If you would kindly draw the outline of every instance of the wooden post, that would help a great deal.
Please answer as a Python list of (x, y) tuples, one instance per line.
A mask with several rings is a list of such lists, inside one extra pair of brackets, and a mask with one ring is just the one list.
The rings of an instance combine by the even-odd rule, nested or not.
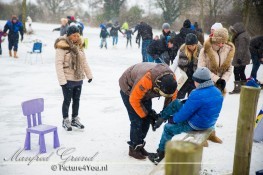
[(165, 166), (165, 174), (168, 175), (199, 175), (199, 172), (201, 168), (201, 164), (203, 147), (194, 143), (182, 141), (170, 141), (166, 143)]
[(240, 98), (239, 113), (237, 127), (236, 141), (235, 150), (234, 160), (233, 171), (233, 175), (249, 175), (250, 166), (251, 154), (251, 153), (253, 138), (254, 125), (256, 114), (257, 105), (260, 92), (260, 89), (246, 86), (242, 86), (241, 91)]

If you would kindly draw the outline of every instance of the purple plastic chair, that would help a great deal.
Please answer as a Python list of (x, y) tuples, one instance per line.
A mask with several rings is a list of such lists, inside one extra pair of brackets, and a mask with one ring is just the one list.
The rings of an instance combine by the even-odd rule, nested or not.
[(53, 147), (56, 148), (60, 146), (57, 130), (57, 127), (55, 126), (48, 125), (42, 124), (41, 118), (41, 114), (44, 110), (44, 99), (42, 98), (38, 98), (40, 99), (35, 99), (23, 102), (22, 105), (23, 115), (28, 117), (27, 118), (28, 127), (26, 130), (26, 136), (24, 149), (26, 150), (30, 150), (31, 148), (30, 133), (39, 134), (39, 137), (40, 153), (46, 153), (46, 149), (45, 142), (44, 134), (48, 133), (53, 132), (54, 136), (54, 143)]

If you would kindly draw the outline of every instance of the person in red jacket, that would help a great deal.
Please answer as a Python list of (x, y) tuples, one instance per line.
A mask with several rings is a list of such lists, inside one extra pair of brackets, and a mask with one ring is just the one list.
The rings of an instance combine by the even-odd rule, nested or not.
[(177, 84), (175, 76), (171, 69), (165, 64), (149, 63), (140, 63), (132, 66), (127, 69), (122, 75), (119, 80), (120, 89), (120, 93), (124, 104), (127, 110), (131, 124), (130, 127), (130, 141), (128, 141), (129, 147), (129, 155), (137, 159), (145, 159), (148, 153), (144, 148), (145, 144), (144, 138), (145, 139), (151, 123), (156, 120), (157, 115), (152, 108), (152, 98), (157, 97), (163, 96), (169, 99), (175, 99), (177, 94), (176, 87), (177, 89)]

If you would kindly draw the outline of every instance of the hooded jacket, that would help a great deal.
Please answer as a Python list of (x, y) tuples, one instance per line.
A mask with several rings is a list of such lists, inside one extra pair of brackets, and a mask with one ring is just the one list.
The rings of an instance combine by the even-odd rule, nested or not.
[(239, 65), (237, 61), (239, 58), (241, 61), (241, 65), (244, 66), (249, 64), (250, 62), (251, 56), (249, 51), (250, 37), (247, 32), (246, 32), (243, 24), (241, 23), (236, 23), (235, 25), (230, 27), (230, 29), (234, 34), (233, 38), (233, 42), (235, 46), (236, 50), (232, 63), (233, 66), (239, 66)]
[[(131, 105), (137, 114), (142, 118), (146, 117), (148, 113), (148, 112), (142, 102), (143, 100), (147, 100), (151, 99), (155, 97), (160, 97), (160, 94), (155, 91), (154, 88), (156, 85), (157, 80), (162, 76), (166, 74), (173, 74), (172, 70), (165, 64), (149, 63), (140, 63), (132, 66), (127, 69), (122, 75), (119, 80), (120, 89), (127, 95), (130, 96), (129, 100)], [(177, 94), (177, 90), (173, 95), (173, 99), (175, 99)]]
[[(76, 79), (74, 75), (74, 71), (71, 67), (72, 59), (70, 51), (70, 47), (66, 40), (68, 38), (65, 36), (57, 39), (54, 46), (56, 50), (56, 59), (55, 63), (56, 67), (57, 77), (60, 85), (65, 85), (67, 82), (67, 80), (72, 81), (80, 81), (84, 79)], [(77, 41), (77, 46), (79, 50), (79, 57), (81, 62), (81, 66), (82, 70), (79, 70), (83, 73), (83, 78), (85, 74), (88, 79), (90, 79), (94, 78), (93, 77), (89, 66), (87, 62), (83, 48), (84, 41), (82, 37), (81, 36), (78, 42)]]

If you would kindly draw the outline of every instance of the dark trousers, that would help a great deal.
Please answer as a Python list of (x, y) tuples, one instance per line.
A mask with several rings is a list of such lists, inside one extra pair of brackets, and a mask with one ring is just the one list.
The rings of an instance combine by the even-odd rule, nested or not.
[(259, 58), (257, 54), (251, 53), (251, 57), (253, 65), (252, 67), (251, 76), (252, 77), (256, 80), (258, 79), (256, 79), (257, 77), (257, 72), (260, 66), (260, 63)]
[(235, 65), (234, 69), (234, 73), (235, 81), (246, 81), (246, 79), (245, 70), (246, 66), (238, 66), (236, 67)]
[(127, 38), (127, 42), (126, 46), (127, 48), (130, 41), (130, 45), (132, 48), (132, 42), (131, 38)]
[(9, 37), (8, 40), (8, 46), (9, 50), (12, 50), (12, 47), (14, 51), (17, 51), (18, 49), (18, 42), (19, 38), (15, 38)]
[(189, 97), (189, 94), (190, 96), (191, 91), (195, 89), (196, 88), (194, 84), (194, 81), (193, 80), (189, 80), (192, 78), (189, 79), (188, 77), (188, 79), (181, 88), (178, 92), (177, 97), (177, 99), (184, 99), (187, 92)]
[(0, 55), (2, 55), (2, 51), (1, 42), (0, 40)]
[[(130, 125), (130, 140), (128, 143), (129, 145), (134, 147), (140, 144), (143, 144), (148, 131), (150, 126), (150, 121), (149, 117), (143, 118), (140, 117), (134, 110), (129, 101), (129, 96), (127, 95), (122, 91), (120, 91), (121, 96), (124, 104), (127, 110), (131, 124)], [(152, 103), (151, 99), (149, 100), (142, 101), (142, 103), (146, 108), (147, 110), (151, 110), (152, 108)]]
[(74, 118), (78, 116), (79, 106), (79, 102), (81, 93), (82, 85), (78, 86), (75, 86), (71, 87), (66, 85), (63, 85), (62, 88), (64, 99), (62, 107), (62, 111), (63, 117), (64, 119), (68, 117), (69, 117), (68, 113), (69, 111), (69, 107), (71, 102), (71, 98), (73, 100), (72, 109), (72, 118)]

